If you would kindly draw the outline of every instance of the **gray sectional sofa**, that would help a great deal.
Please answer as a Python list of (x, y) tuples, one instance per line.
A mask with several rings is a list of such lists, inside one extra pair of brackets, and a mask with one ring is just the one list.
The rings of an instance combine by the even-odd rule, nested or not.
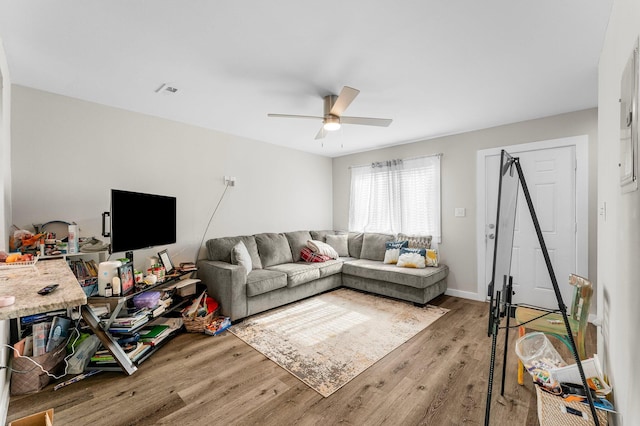
[[(220, 303), (222, 315), (230, 317), (233, 321), (343, 286), (422, 304), (445, 292), (448, 267), (443, 265), (421, 269), (405, 268), (383, 263), (386, 242), (407, 239), (413, 247), (430, 243), (430, 238), (417, 239), (400, 235), (369, 233), (350, 233), (330, 231), (296, 231), (285, 233), (265, 233), (248, 236), (228, 237), (211, 239), (206, 242), (208, 258), (198, 262), (198, 276), (206, 286), (208, 293)], [(340, 249), (338, 259), (317, 263), (308, 263), (302, 260), (300, 254), (308, 240), (326, 241), (329, 234), (331, 243), (337, 239), (344, 243)], [(244, 243), (250, 256), (250, 273), (243, 265), (232, 263), (232, 249), (240, 240)], [(333, 237), (344, 233), (347, 237)]]

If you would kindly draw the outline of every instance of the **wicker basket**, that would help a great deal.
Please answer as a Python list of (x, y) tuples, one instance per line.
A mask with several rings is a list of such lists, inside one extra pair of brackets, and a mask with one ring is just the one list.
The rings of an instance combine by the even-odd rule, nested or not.
[(217, 314), (217, 310), (210, 313), (205, 316), (201, 317), (189, 318), (183, 317), (183, 321), (187, 332), (194, 333), (204, 333), (205, 326), (211, 322), (212, 318)]
[[(589, 406), (578, 402), (565, 402), (561, 397), (552, 395), (540, 389), (540, 387), (536, 386), (537, 398), (537, 409), (540, 426), (582, 426), (580, 425), (590, 426), (594, 424)], [(561, 405), (568, 406), (583, 412), (587, 414), (589, 420), (586, 420), (581, 417), (571, 414), (561, 412)], [(603, 410), (597, 409), (598, 418), (601, 426), (604, 426), (608, 424), (607, 412)]]

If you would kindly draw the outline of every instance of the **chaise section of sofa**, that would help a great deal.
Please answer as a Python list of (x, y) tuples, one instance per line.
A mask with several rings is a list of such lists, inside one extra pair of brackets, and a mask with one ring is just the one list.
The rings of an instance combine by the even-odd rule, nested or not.
[(446, 278), (448, 274), (448, 267), (443, 265), (421, 269), (409, 268), (401, 268), (391, 264), (385, 264), (379, 261), (364, 259), (358, 259), (344, 263), (342, 273), (343, 286), (412, 302), (419, 304), (424, 304), (447, 291)]
[[(431, 237), (413, 237), (401, 234), (396, 236), (390, 234), (370, 233), (363, 234), (351, 234), (349, 238), (354, 240), (353, 247), (360, 250), (357, 254), (359, 258), (345, 262), (342, 272), (343, 285), (347, 287), (413, 302), (419, 304), (424, 304), (445, 292), (447, 287), (448, 266), (442, 265), (418, 269), (401, 267), (391, 264), (383, 263), (385, 256), (385, 243), (391, 241), (407, 241), (412, 248), (429, 248), (431, 243)], [(361, 243), (355, 243), (356, 239), (361, 239)]]

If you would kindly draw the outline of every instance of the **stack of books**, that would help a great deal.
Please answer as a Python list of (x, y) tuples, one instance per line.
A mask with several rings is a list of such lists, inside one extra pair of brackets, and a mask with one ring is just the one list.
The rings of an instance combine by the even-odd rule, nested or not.
[[(147, 345), (140, 341), (123, 344), (122, 348), (132, 362), (138, 361), (147, 351), (151, 349), (151, 346)], [(105, 349), (99, 349), (91, 358), (91, 362), (97, 365), (108, 366), (116, 364), (116, 362), (111, 352)]]
[(191, 262), (181, 262), (178, 268), (175, 268), (179, 271), (183, 272), (196, 271), (197, 269), (195, 263)]
[(129, 333), (141, 326), (149, 321), (150, 310), (146, 308), (131, 311), (125, 311), (124, 316), (119, 316), (115, 318), (108, 330), (111, 333)]
[[(132, 337), (123, 339), (122, 348), (132, 362), (140, 361), (144, 356), (175, 332), (183, 327), (183, 322), (181, 318), (159, 318), (151, 324), (147, 324), (136, 332)], [(104, 348), (100, 348), (91, 358), (91, 363), (95, 366), (109, 367), (114, 366), (118, 366), (111, 352)]]

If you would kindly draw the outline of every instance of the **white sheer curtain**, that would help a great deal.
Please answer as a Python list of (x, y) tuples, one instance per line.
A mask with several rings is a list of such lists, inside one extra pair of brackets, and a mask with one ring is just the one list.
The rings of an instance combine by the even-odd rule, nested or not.
[(392, 160), (364, 166), (355, 166), (351, 168), (351, 185), (349, 223), (349, 230), (357, 232), (380, 232), (396, 234), (400, 232), (411, 235), (432, 235), (434, 242), (441, 242), (440, 207), (440, 155), (403, 160)]

